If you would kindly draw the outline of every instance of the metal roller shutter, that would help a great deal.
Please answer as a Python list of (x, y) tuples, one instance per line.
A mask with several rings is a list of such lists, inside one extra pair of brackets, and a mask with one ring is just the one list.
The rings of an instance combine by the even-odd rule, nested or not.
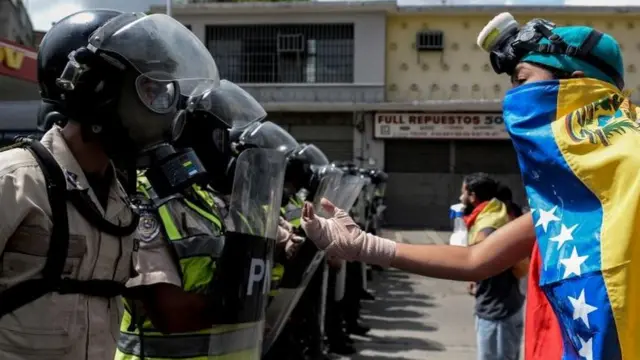
[(449, 160), (450, 148), (449, 141), (417, 140), (394, 140), (385, 142), (385, 167), (389, 177), (386, 203), (388, 207), (384, 214), (388, 226), (407, 228), (443, 228), (448, 222), (448, 214), (447, 209), (453, 193), (451, 186), (460, 186), (451, 184), (449, 180)]
[(515, 152), (510, 141), (483, 141), (465, 140), (457, 141), (413, 140), (394, 140), (385, 142), (385, 163), (389, 178), (387, 197), (388, 208), (385, 214), (388, 226), (408, 228), (427, 228), (449, 230), (451, 225), (448, 216), (449, 206), (457, 202), (460, 195), (460, 189), (464, 176), (474, 172), (485, 172), (491, 174), (499, 181), (511, 188), (516, 202), (522, 205), (526, 204), (524, 191)]
[(484, 172), (488, 173), (503, 184), (507, 186), (512, 190), (515, 202), (521, 205), (527, 205), (525, 191), (522, 183), (519, 166), (516, 153), (511, 141), (505, 140), (501, 141), (458, 141), (455, 145), (455, 171), (459, 176), (458, 184), (465, 175), (476, 172)]
[(278, 114), (270, 114), (269, 120), (278, 124), (287, 130), (298, 142), (314, 144), (320, 148), (327, 156), (331, 161), (338, 160), (353, 160), (353, 136), (352, 113), (336, 114), (308, 114), (280, 113)]

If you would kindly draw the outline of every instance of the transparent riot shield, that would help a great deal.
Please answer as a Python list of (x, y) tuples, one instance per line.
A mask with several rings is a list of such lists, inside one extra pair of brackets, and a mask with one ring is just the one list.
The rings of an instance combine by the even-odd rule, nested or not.
[(359, 175), (363, 182), (361, 189), (351, 210), (351, 214), (354, 221), (362, 227), (366, 231), (368, 227), (368, 222), (367, 211), (370, 204), (370, 190), (372, 190), (371, 181), (367, 176)]
[[(360, 195), (362, 189), (365, 184), (365, 179), (358, 175), (346, 175), (341, 178), (340, 191), (338, 194), (338, 198), (334, 204), (346, 212), (349, 212)], [(334, 295), (334, 301), (339, 301), (344, 297), (346, 282), (346, 261), (342, 260), (340, 263), (340, 268), (337, 273)]]
[(363, 187), (365, 183), (365, 179), (358, 175), (344, 175), (341, 180), (340, 185), (340, 189), (337, 195), (336, 201), (333, 203), (338, 207), (346, 212), (350, 211), (353, 205), (358, 198)]
[[(263, 347), (263, 354), (267, 354), (284, 328), (288, 319), (304, 292), (307, 286), (324, 257), (324, 252), (319, 250), (311, 241), (305, 241), (294, 258), (290, 259), (285, 265), (286, 270), (282, 279), (277, 293), (270, 302), (266, 312), (266, 326), (265, 339)], [(332, 172), (325, 175), (321, 180), (313, 200), (314, 210), (319, 211), (321, 198), (333, 199), (337, 197), (335, 193), (339, 188), (342, 172)]]
[(237, 159), (233, 188), (229, 204), (229, 222), (222, 254), (216, 265), (215, 275), (212, 284), (215, 304), (214, 323), (219, 330), (210, 337), (209, 356), (219, 356), (230, 354), (238, 354), (242, 359), (257, 360), (261, 358), (265, 311), (270, 282), (271, 267), (273, 260), (273, 252), (276, 236), (285, 170), (285, 155), (277, 150), (251, 148), (242, 152)]

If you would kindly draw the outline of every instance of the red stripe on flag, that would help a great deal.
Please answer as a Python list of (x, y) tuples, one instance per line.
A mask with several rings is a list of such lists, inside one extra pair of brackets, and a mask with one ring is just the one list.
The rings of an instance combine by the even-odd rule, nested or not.
[(563, 345), (560, 327), (556, 316), (547, 298), (539, 285), (541, 264), (541, 258), (537, 241), (533, 249), (528, 282), (525, 323), (525, 360), (561, 360), (563, 352)]

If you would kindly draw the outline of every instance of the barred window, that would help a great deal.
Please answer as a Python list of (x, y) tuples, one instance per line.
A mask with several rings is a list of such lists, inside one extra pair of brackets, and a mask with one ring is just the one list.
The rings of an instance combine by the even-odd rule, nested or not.
[(219, 68), (222, 77), (238, 83), (353, 83), (354, 49), (353, 24), (315, 24), (311, 25), (258, 25), (206, 26), (206, 43)]

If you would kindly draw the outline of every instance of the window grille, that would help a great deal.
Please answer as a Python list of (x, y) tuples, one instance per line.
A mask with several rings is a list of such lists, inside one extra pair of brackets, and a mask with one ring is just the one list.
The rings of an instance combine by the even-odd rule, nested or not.
[(206, 26), (206, 43), (217, 64), (222, 77), (237, 83), (353, 83), (354, 51), (354, 35), (353, 24), (336, 24), (272, 25), (263, 24), (259, 25)]

